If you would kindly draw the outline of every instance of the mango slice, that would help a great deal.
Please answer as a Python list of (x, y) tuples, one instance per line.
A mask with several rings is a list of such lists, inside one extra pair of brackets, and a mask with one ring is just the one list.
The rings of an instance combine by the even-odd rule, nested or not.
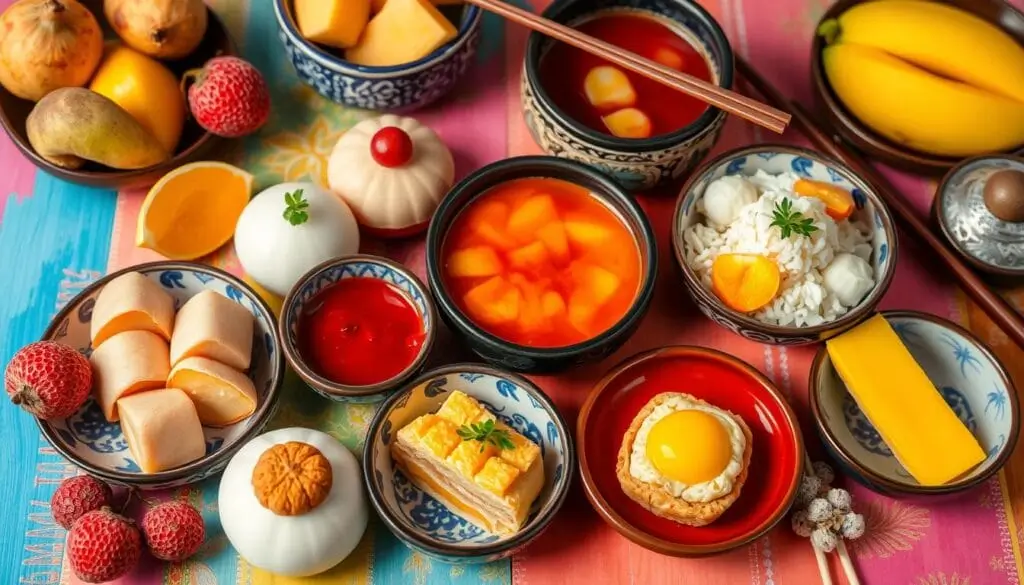
[(620, 278), (615, 274), (599, 266), (576, 261), (569, 267), (579, 291), (584, 291), (597, 306), (601, 305), (608, 301), (617, 291), (621, 282)]
[(652, 125), (648, 116), (638, 109), (630, 107), (618, 110), (601, 118), (607, 128), (614, 136), (624, 138), (639, 139), (651, 137)]
[(512, 267), (519, 270), (528, 270), (541, 268), (549, 262), (549, 253), (545, 245), (540, 241), (536, 241), (532, 243), (514, 250), (508, 253), (509, 262)]
[(545, 291), (541, 297), (542, 313), (546, 319), (553, 319), (562, 316), (567, 311), (565, 302), (561, 295), (555, 291)]
[(355, 45), (368, 22), (371, 8), (371, 0), (295, 0), (294, 6), (297, 23), (303, 37), (313, 42), (344, 49)]
[(731, 253), (718, 255), (713, 262), (711, 271), (712, 289), (725, 305), (739, 312), (753, 312), (770, 303), (775, 297), (781, 284), (781, 275), (777, 263), (768, 257), (758, 254)]
[(544, 194), (537, 194), (525, 199), (510, 215), (507, 226), (508, 232), (511, 236), (525, 242), (533, 241), (537, 232), (546, 225), (559, 220), (556, 208), (550, 195)]
[(660, 47), (655, 51), (653, 60), (661, 64), (676, 70), (682, 70), (685, 63), (683, 56), (678, 52), (668, 47)]
[(586, 290), (577, 290), (572, 293), (567, 306), (568, 320), (573, 327), (582, 333), (589, 335), (591, 332), (591, 322), (600, 307)]
[(504, 231), (508, 221), (510, 210), (509, 206), (503, 202), (497, 201), (485, 201), (473, 207), (466, 222), (478, 236), (491, 246), (504, 251), (510, 250), (516, 246), (516, 242)]
[(450, 256), (447, 266), (448, 273), (454, 277), (478, 277), (491, 276), (502, 273), (503, 267), (501, 260), (493, 248), (486, 246), (475, 246), (454, 251)]
[(352, 63), (365, 66), (392, 66), (406, 64), (423, 58), (457, 36), (457, 28), (427, 0), (388, 0), (366, 25), (357, 43), (345, 51), (345, 59)]
[(599, 223), (594, 222), (582, 217), (575, 217), (568, 214), (563, 224), (565, 230), (569, 241), (574, 244), (584, 248), (590, 248), (601, 244), (607, 241), (613, 237), (614, 233), (612, 229)]
[(536, 235), (538, 239), (544, 246), (550, 254), (553, 261), (557, 264), (561, 265), (568, 261), (570, 256), (570, 252), (568, 240), (564, 225), (560, 222), (553, 222), (546, 225), (539, 230)]
[(590, 104), (599, 109), (608, 109), (628, 107), (634, 105), (637, 98), (636, 93), (629, 79), (624, 72), (614, 66), (599, 66), (591, 69), (584, 79), (584, 92)]
[(495, 276), (478, 285), (466, 293), (463, 299), (468, 313), (475, 319), (485, 324), (496, 325), (512, 322), (518, 319), (522, 297), (520, 290), (511, 284), (508, 280), (501, 276)]
[(837, 221), (841, 221), (851, 216), (855, 209), (855, 202), (850, 192), (840, 186), (829, 183), (807, 179), (798, 179), (794, 184), (793, 191), (802, 196), (816, 198), (822, 201), (826, 206), (826, 213)]
[(518, 287), (522, 294), (522, 303), (520, 308), (519, 323), (520, 328), (525, 332), (534, 333), (549, 330), (549, 323), (544, 314), (542, 300), (542, 289), (536, 284), (531, 282), (524, 276), (518, 273), (510, 275), (510, 281)]

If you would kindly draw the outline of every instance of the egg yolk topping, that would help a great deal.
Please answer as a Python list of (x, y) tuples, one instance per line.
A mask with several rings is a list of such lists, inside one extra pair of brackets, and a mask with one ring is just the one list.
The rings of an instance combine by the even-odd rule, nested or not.
[(647, 438), (646, 455), (659, 472), (670, 479), (689, 485), (697, 484), (713, 480), (725, 470), (732, 458), (731, 442), (726, 428), (715, 415), (699, 410), (683, 410), (669, 414), (653, 425)]

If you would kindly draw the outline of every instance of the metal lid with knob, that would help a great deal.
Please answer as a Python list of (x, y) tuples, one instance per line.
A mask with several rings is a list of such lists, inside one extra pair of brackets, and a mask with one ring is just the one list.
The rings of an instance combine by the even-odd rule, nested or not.
[(980, 270), (993, 274), (1012, 277), (1024, 277), (1024, 158), (999, 155), (968, 159), (950, 170), (940, 183), (933, 206), (933, 212), (945, 237), (966, 260)]

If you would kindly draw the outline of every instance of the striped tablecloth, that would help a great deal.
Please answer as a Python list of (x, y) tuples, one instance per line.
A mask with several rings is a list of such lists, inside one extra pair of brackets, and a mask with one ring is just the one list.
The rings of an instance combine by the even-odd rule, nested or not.
[[(537, 543), (512, 559), (480, 566), (447, 566), (408, 550), (375, 521), (354, 555), (328, 574), (304, 580), (276, 578), (250, 567), (235, 554), (218, 526), (215, 480), (159, 497), (187, 499), (203, 511), (210, 538), (196, 557), (178, 565), (147, 560), (120, 584), (214, 585), (383, 584), (526, 584), (601, 583), (740, 585), (805, 585), (819, 582), (811, 546), (782, 526), (752, 545), (718, 557), (698, 561), (660, 557), (621, 538), (592, 512), (577, 485), (564, 510)], [(39, 337), (52, 315), (82, 288), (107, 271), (156, 258), (131, 244), (142, 193), (106, 191), (63, 183), (35, 170), (3, 136), (0, 146), (0, 356), (4, 364), (19, 347)], [(867, 516), (868, 534), (851, 548), (865, 585), (1018, 585), (1022, 572), (1020, 539), (1024, 516), (1024, 457), (1019, 450), (1002, 474), (962, 497), (936, 504), (888, 499), (851, 485), (858, 507)], [(245, 141), (238, 163), (255, 174), (260, 187), (284, 180), (324, 179), (327, 156), (339, 135), (369, 113), (338, 108), (299, 83), (278, 44), (271, 0), (218, 0), (213, 3), (247, 56), (271, 81), (275, 113), (262, 133)], [(11, 405), (0, 406), (0, 477), (4, 487), (0, 508), (0, 585), (79, 584), (68, 567), (64, 549), (65, 533), (50, 517), (48, 501), (59, 482), (77, 471), (46, 445), (32, 419)], [(417, 117), (437, 130), (455, 153), (458, 176), (505, 156), (538, 153), (521, 119), (518, 82), (526, 32), (486, 15), (484, 40), (476, 67), (451, 98)], [(635, 352), (672, 343), (702, 344), (728, 351), (757, 366), (778, 383), (801, 414), (809, 445), (818, 448), (806, 409), (808, 369), (813, 349), (789, 349), (749, 343), (701, 318), (665, 261), (651, 313), (631, 342), (604, 363), (565, 376), (536, 378), (572, 421), (591, 385), (608, 366)], [(809, 104), (808, 49), (813, 28), (828, 0), (702, 0), (722, 24), (737, 51), (787, 93)], [(924, 250), (904, 234), (897, 276), (881, 308), (916, 308), (960, 321), (979, 333), (1014, 371), (1018, 386), (1024, 387), (1024, 355), (966, 300)], [(359, 449), (374, 407), (327, 404), (292, 377), (286, 387), (284, 403), (272, 426), (306, 426), (324, 429), (353, 449)], [(363, 251), (388, 255), (423, 273), (423, 248), (417, 243), (366, 243)], [(674, 192), (641, 198), (664, 246)], [(717, 149), (778, 139), (731, 119)], [(894, 174), (893, 178), (925, 215), (936, 184)], [(236, 273), (240, 270), (230, 249), (207, 260)], [(1019, 306), (1024, 304), (1024, 291), (1010, 295)], [(547, 2), (519, 3), (539, 11)], [(803, 138), (790, 134), (785, 141), (803, 143)]]

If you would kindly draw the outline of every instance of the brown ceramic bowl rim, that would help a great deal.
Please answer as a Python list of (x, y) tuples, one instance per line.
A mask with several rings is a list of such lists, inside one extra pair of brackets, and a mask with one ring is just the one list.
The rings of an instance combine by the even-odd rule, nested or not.
[[(5, 110), (0, 106), (0, 124), (18, 150), (36, 166), (52, 175), (73, 177), (77, 181), (83, 181), (96, 185), (95, 181), (128, 181), (142, 177), (164, 168), (168, 172), (184, 164), (193, 154), (212, 140), (220, 138), (205, 130), (191, 145), (175, 154), (170, 158), (155, 165), (139, 169), (119, 170), (118, 169), (93, 171), (59, 167), (40, 156), (31, 145), (22, 140), (14, 128)], [(230, 49), (227, 55), (237, 55), (237, 48), (227, 28), (212, 9), (207, 5), (208, 21), (219, 27), (223, 34), (227, 45)]]
[[(740, 323), (746, 328), (772, 336), (781, 338), (815, 336), (842, 330), (866, 318), (885, 294), (894, 278), (899, 246), (893, 219), (887, 206), (876, 192), (874, 187), (842, 163), (826, 155), (805, 148), (771, 143), (732, 149), (704, 163), (692, 173), (683, 186), (677, 199), (670, 230), (675, 258), (681, 269), (690, 292), (732, 320)], [(870, 293), (854, 307), (835, 320), (815, 326), (802, 327), (782, 326), (765, 323), (728, 307), (701, 282), (685, 260), (686, 245), (680, 225), (685, 202), (689, 197), (695, 185), (713, 169), (730, 159), (761, 152), (786, 153), (809, 158), (837, 170), (861, 190), (870, 201), (881, 219), (882, 227), (886, 234), (889, 251), (881, 276)]]
[[(388, 391), (403, 383), (420, 369), (425, 362), (433, 346), (438, 325), (436, 308), (425, 285), (411, 270), (388, 258), (367, 254), (354, 254), (334, 258), (321, 263), (309, 270), (292, 286), (284, 300), (278, 321), (279, 336), (283, 353), (288, 363), (304, 382), (334, 397), (343, 398), (364, 397)], [(334, 382), (316, 373), (307, 363), (300, 350), (291, 342), (287, 333), (290, 322), (289, 309), (298, 302), (297, 293), (307, 283), (327, 270), (347, 264), (362, 262), (383, 265), (407, 279), (423, 298), (427, 313), (423, 315), (429, 324), (425, 331), (425, 338), (416, 357), (405, 369), (388, 379), (370, 385), (350, 385)], [(399, 291), (410, 303), (420, 313), (412, 299), (403, 291)]]
[(922, 495), (948, 494), (965, 490), (983, 483), (1003, 467), (1013, 452), (1020, 432), (1020, 403), (1014, 385), (1002, 363), (980, 339), (965, 328), (949, 320), (919, 311), (905, 310), (879, 311), (883, 317), (890, 317), (923, 320), (953, 331), (976, 345), (985, 357), (995, 368), (1006, 387), (1012, 420), (1010, 433), (999, 454), (988, 469), (974, 477), (969, 477), (940, 486), (924, 486), (898, 482), (876, 473), (864, 466), (838, 441), (828, 425), (824, 422), (819, 395), (819, 377), (829, 350), (823, 344), (813, 358), (809, 376), (809, 403), (816, 428), (825, 443), (841, 462), (869, 481), (893, 492)]
[[(644, 351), (625, 358), (605, 374), (592, 389), (581, 408), (576, 427), (576, 449), (584, 491), (591, 504), (605, 522), (632, 542), (657, 553), (678, 557), (701, 557), (722, 553), (750, 543), (769, 532), (786, 514), (795, 500), (803, 474), (806, 457), (799, 421), (794, 411), (776, 385), (757, 369), (740, 359), (717, 349), (698, 346), (672, 345)], [(611, 382), (627, 369), (643, 361), (664, 355), (708, 357), (723, 362), (751, 378), (769, 393), (785, 414), (790, 430), (794, 435), (795, 457), (798, 468), (784, 498), (770, 518), (746, 535), (716, 545), (687, 545), (658, 538), (629, 523), (604, 499), (595, 483), (589, 467), (586, 445), (586, 431), (591, 412)]]
[[(825, 106), (838, 122), (834, 130), (852, 143), (863, 142), (871, 148), (886, 153), (877, 157), (890, 159), (896, 164), (911, 165), (920, 169), (927, 169), (931, 172), (944, 171), (959, 163), (964, 157), (944, 157), (910, 149), (884, 138), (849, 112), (835, 94), (824, 73), (821, 55), (824, 48), (824, 41), (817, 31), (824, 22), (837, 17), (854, 6), (870, 0), (839, 0), (830, 6), (815, 25), (811, 45), (811, 68), (812, 87)], [(1007, 2), (1000, 2), (1005, 8), (1017, 13), (1024, 23), (1024, 13)], [(1018, 35), (1009, 32), (999, 23), (990, 22), (1014, 38)], [(1023, 146), (1018, 144), (1007, 151), (1010, 152)]]
[(946, 239), (965, 261), (981, 271), (1004, 276), (1015, 277), (1024, 276), (1024, 268), (1018, 269), (1011, 269), (988, 263), (980, 260), (962, 248), (961, 244), (953, 235), (944, 219), (944, 206), (946, 189), (950, 180), (966, 167), (972, 164), (987, 160), (1010, 160), (1024, 165), (1024, 150), (1016, 154), (988, 154), (968, 158), (951, 168), (942, 178), (936, 190), (932, 205), (932, 211), (935, 220)]
[[(116, 483), (140, 486), (170, 482), (188, 477), (199, 471), (218, 465), (231, 457), (246, 443), (261, 432), (276, 406), (283, 383), (285, 370), (284, 359), (280, 354), (269, 359), (276, 363), (277, 374), (265, 398), (252, 414), (245, 419), (252, 422), (240, 435), (215, 452), (177, 468), (154, 473), (127, 473), (98, 466), (77, 456), (74, 451), (65, 448), (63, 441), (54, 436), (52, 428), (41, 419), (35, 418), (40, 431), (49, 444), (66, 459), (90, 474)], [(127, 273), (182, 269), (199, 271), (211, 273), (242, 291), (261, 310), (279, 345), (281, 340), (273, 312), (267, 304), (247, 283), (223, 270), (205, 264), (188, 261), (163, 260), (129, 266), (105, 275), (84, 288), (56, 314), (42, 335), (41, 340), (51, 340), (63, 321), (80, 309), (81, 301), (104, 287), (111, 281)]]

